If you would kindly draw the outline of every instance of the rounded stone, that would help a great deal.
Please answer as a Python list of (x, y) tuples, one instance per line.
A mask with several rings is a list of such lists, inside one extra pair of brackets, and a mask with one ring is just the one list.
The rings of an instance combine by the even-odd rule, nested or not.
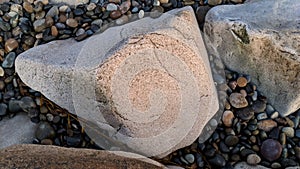
[(240, 93), (232, 93), (229, 98), (229, 101), (232, 106), (236, 108), (243, 108), (248, 106), (248, 103), (245, 97)]
[(113, 19), (117, 19), (121, 17), (122, 15), (122, 13), (118, 10), (114, 10), (116, 11), (112, 11), (110, 14), (110, 17)]
[(291, 127), (283, 127), (282, 130), (282, 132), (286, 134), (287, 137), (292, 137), (290, 138), (294, 137), (294, 133), (295, 133), (294, 129)]
[(18, 47), (19, 45), (18, 41), (13, 38), (9, 38), (11, 39), (6, 40), (5, 45), (5, 50), (8, 52), (10, 52)]
[(257, 125), (259, 129), (260, 129), (267, 132), (271, 130), (275, 127), (277, 127), (277, 123), (274, 121), (270, 119), (266, 119), (268, 120), (263, 120), (259, 122), (258, 123)]
[(252, 106), (252, 108), (255, 112), (260, 113), (258, 112), (263, 112), (266, 108), (266, 103), (262, 101), (257, 100), (257, 101), (254, 102)]
[(210, 164), (212, 164), (214, 166), (220, 167), (224, 167), (226, 164), (226, 162), (223, 156), (222, 155), (216, 154), (216, 156), (210, 159), (209, 160)]
[(226, 137), (225, 140), (225, 144), (228, 146), (232, 146), (236, 145), (239, 141), (239, 138), (236, 136), (230, 135)]
[(244, 77), (239, 77), (237, 80), (237, 85), (240, 87), (245, 87), (246, 86), (248, 82), (246, 78)]
[(222, 0), (209, 0), (206, 2), (210, 5), (214, 6), (222, 4)]
[(4, 69), (0, 66), (0, 77), (3, 77), (5, 73)]
[(0, 103), (0, 116), (2, 116), (6, 115), (7, 111), (7, 105), (3, 103)]
[(44, 19), (39, 19), (35, 21), (34, 20), (33, 27), (34, 25), (34, 30), (37, 32), (42, 32), (46, 27), (46, 20)]
[(280, 156), (282, 152), (282, 145), (276, 140), (272, 139), (268, 139), (266, 140), (262, 143), (260, 152), (264, 158), (271, 162), (277, 160)]
[(254, 115), (254, 112), (252, 108), (250, 107), (245, 107), (247, 108), (239, 109), (234, 113), (237, 115), (238, 119), (239, 118), (246, 121), (250, 120)]
[(109, 11), (114, 11), (118, 10), (117, 4), (116, 6), (114, 3), (109, 3), (108, 5), (107, 3), (106, 10)]
[(235, 116), (234, 115), (232, 111), (228, 110), (226, 111), (224, 111), (222, 118), (223, 124), (227, 127), (231, 127), (232, 125), (233, 120)]
[(194, 155), (192, 154), (186, 154), (185, 157), (186, 161), (191, 164), (194, 163), (195, 159)]
[(35, 133), (36, 139), (37, 137), (40, 141), (41, 140), (49, 138), (53, 138), (55, 136), (55, 132), (52, 126), (47, 122), (40, 122)]
[(2, 67), (5, 68), (12, 68), (14, 64), (16, 56), (15, 52), (12, 52), (8, 53), (8, 54), (5, 58), (2, 64)]
[(251, 165), (257, 165), (259, 162), (260, 164), (261, 158), (256, 154), (251, 154), (247, 156), (247, 163)]
[(126, 0), (128, 1), (125, 1), (121, 4), (119, 8), (120, 8), (121, 13), (124, 14), (130, 9), (131, 5), (131, 1), (130, 0)]
[(70, 18), (66, 20), (66, 24), (70, 27), (74, 28), (78, 26), (78, 24), (77, 20), (73, 19), (74, 18)]

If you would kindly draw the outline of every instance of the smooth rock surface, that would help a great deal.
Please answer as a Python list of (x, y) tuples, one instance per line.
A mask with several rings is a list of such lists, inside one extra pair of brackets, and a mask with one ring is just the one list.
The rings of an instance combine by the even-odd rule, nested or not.
[(10, 119), (6, 117), (1, 120), (0, 123), (0, 131), (1, 135), (0, 140), (0, 149), (5, 148), (12, 145), (18, 144), (31, 143), (35, 136), (34, 134), (36, 128), (36, 124), (31, 122), (30, 118), (24, 113), (21, 113)]
[(300, 7), (300, 1), (280, 0), (266, 1), (256, 0), (252, 0), (240, 5), (227, 5), (215, 7), (208, 12), (206, 18), (206, 22), (204, 28), (204, 32), (213, 46), (215, 46), (226, 66), (231, 69), (242, 73), (251, 75), (253, 81), (267, 98), (269, 102), (273, 105), (282, 116), (286, 116), (294, 112), (300, 108), (300, 47), (300, 34), (299, 29)]
[(140, 169), (146, 168), (161, 169), (166, 167), (159, 163), (155, 161), (137, 154), (130, 153), (118, 151), (108, 151), (85, 149), (66, 148), (54, 146), (33, 145), (27, 144), (29, 145), (21, 145), (13, 146), (0, 150), (0, 168), (26, 168), (30, 169), (39, 168), (84, 168), (88, 169), (97, 168), (108, 168), (115, 169), (119, 168)]
[(207, 54), (192, 7), (186, 7), (168, 12), (155, 19), (149, 17), (117, 27), (113, 27), (82, 42), (76, 42), (71, 39), (63, 41), (56, 41), (33, 48), (19, 55), (16, 60), (16, 70), (22, 81), (35, 90), (40, 91), (47, 97), (62, 107), (79, 116), (86, 132), (102, 147), (109, 150), (117, 147), (123, 150), (137, 152), (147, 156), (163, 156), (168, 153), (191, 144), (199, 135), (207, 122), (214, 116), (218, 109), (218, 100), (216, 90), (213, 82)]

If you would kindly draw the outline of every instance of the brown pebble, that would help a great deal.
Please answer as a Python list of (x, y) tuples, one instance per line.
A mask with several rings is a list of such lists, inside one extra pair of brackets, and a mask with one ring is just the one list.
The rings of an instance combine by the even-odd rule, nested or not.
[(235, 81), (230, 81), (228, 84), (231, 89), (234, 90), (235, 90), (237, 86), (237, 82)]
[(59, 22), (64, 23), (66, 22), (67, 18), (65, 14), (60, 14), (59, 18)]
[(222, 118), (223, 124), (227, 127), (231, 127), (232, 126), (233, 118), (234, 120), (234, 115), (232, 111), (228, 110), (224, 112)]
[(232, 93), (229, 98), (229, 101), (232, 106), (236, 108), (243, 108), (248, 106), (248, 103), (245, 97), (240, 93)]
[(23, 4), (23, 8), (24, 8), (26, 12), (31, 13), (33, 13), (33, 6), (28, 2), (24, 2)]
[(73, 19), (74, 18), (70, 18), (66, 20), (66, 24), (70, 27), (74, 28), (78, 26), (78, 24), (77, 20)]
[(51, 27), (54, 23), (54, 21), (52, 17), (51, 16), (47, 16), (45, 20), (45, 22), (47, 26), (47, 27)]
[(117, 19), (121, 17), (122, 13), (118, 10), (114, 11), (113, 10), (110, 14), (110, 17), (113, 19)]
[(266, 119), (268, 120), (263, 120), (259, 122), (258, 123), (257, 125), (259, 129), (263, 130), (267, 132), (271, 130), (275, 127), (277, 127), (277, 123), (274, 121), (270, 119)]
[(18, 41), (12, 38), (8, 39), (5, 43), (5, 48), (6, 52), (9, 52), (15, 49), (19, 46)]
[(56, 27), (54, 26), (52, 26), (51, 29), (51, 35), (55, 37), (58, 36), (58, 31)]
[(129, 0), (125, 1), (120, 5), (120, 10), (122, 14), (124, 14), (130, 9), (131, 5), (131, 1)]
[(244, 77), (239, 77), (237, 80), (237, 85), (240, 87), (245, 87), (246, 86), (248, 82), (246, 78)]
[(46, 145), (52, 145), (53, 143), (54, 142), (50, 139), (43, 139), (42, 141), (41, 139), (41, 144)]

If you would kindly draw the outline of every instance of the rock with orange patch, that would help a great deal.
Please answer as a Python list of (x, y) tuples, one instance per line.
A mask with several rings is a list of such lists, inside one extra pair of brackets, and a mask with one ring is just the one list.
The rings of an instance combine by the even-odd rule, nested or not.
[(168, 12), (156, 19), (146, 18), (117, 27), (113, 27), (82, 42), (76, 42), (71, 39), (63, 41), (55, 41), (29, 50), (18, 56), (16, 63), (16, 70), (23, 81), (32, 88), (41, 92), (48, 98), (69, 111), (77, 114), (85, 130), (98, 145), (108, 150), (117, 149), (136, 152), (148, 156), (163, 156), (168, 153), (191, 144), (195, 141), (208, 121), (214, 116), (218, 109), (218, 99), (212, 77), (207, 54), (195, 16), (191, 7), (186, 7)]

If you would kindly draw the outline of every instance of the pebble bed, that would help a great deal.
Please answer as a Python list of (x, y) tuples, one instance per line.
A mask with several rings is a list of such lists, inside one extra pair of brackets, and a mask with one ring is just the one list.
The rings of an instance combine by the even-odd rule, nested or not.
[[(35, 46), (59, 39), (74, 38), (79, 42), (108, 26), (114, 21), (118, 24), (127, 23), (131, 15), (137, 13), (140, 19), (148, 12), (163, 12), (188, 5), (192, 6), (195, 11), (201, 7), (209, 8), (216, 5), (236, 3), (242, 3), (242, 0), (183, 0), (134, 0), (130, 1), (114, 0), (103, 1), (99, 0), (91, 0), (82, 5), (72, 8), (63, 4), (55, 6), (49, 4), (48, 0), (14, 0), (0, 5), (0, 101), (0, 120), (5, 116), (12, 117), (21, 111), (27, 112), (32, 122), (37, 123), (36, 137), (32, 142), (36, 144), (54, 145), (70, 147), (101, 149), (87, 136), (79, 123), (77, 117), (60, 108), (37, 92), (31, 89), (21, 82), (14, 70), (14, 61), (17, 55)], [(279, 113), (267, 102), (267, 98), (261, 95), (256, 86), (251, 81), (251, 76), (243, 75), (226, 69), (227, 91), (228, 98), (222, 118), (216, 130), (208, 140), (204, 143), (196, 141), (190, 146), (172, 153), (164, 159), (155, 159), (166, 165), (176, 165), (186, 168), (232, 168), (237, 162), (244, 161), (252, 165), (257, 164), (272, 168), (282, 168), (290, 166), (299, 166), (300, 156), (300, 110), (287, 117), (280, 117)]]

